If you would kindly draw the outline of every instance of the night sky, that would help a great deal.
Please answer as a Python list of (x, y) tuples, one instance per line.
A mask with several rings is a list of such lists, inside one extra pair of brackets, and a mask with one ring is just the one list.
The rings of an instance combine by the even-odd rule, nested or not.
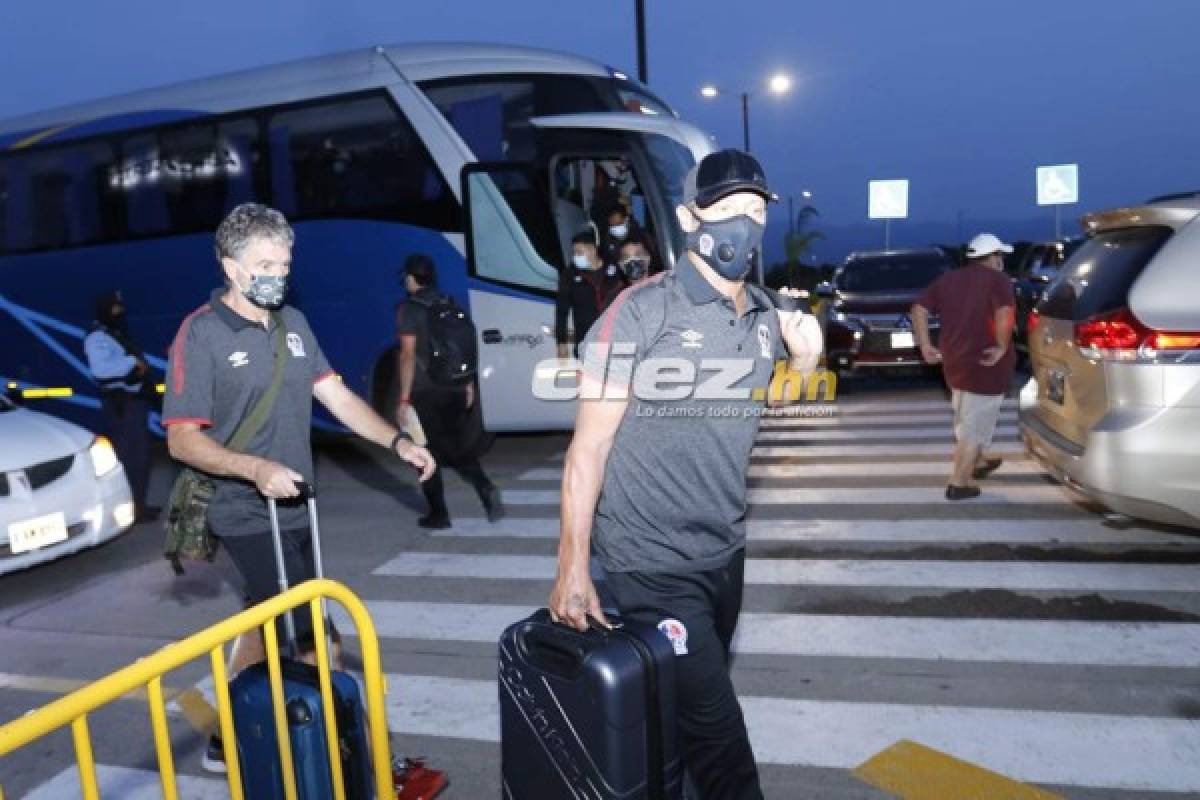
[[(827, 238), (815, 252), (821, 261), (838, 261), (851, 249), (879, 246), (882, 224), (866, 222), (867, 180), (874, 178), (911, 179), (910, 220), (893, 224), (893, 244), (954, 243), (984, 227), (1007, 239), (1050, 238), (1054, 212), (1035, 206), (1034, 166), (1069, 162), (1080, 163), (1081, 204), (1063, 208), (1064, 229), (1075, 230), (1084, 211), (1143, 201), (1153, 195), (1200, 188), (1196, 154), (1200, 133), (1200, 56), (1194, 40), (1200, 27), (1200, 3), (1195, 0), (1089, 0), (1008, 0), (997, 4), (962, 0), (847, 0), (819, 3), (800, 0), (649, 0), (650, 85), (690, 120), (731, 146), (741, 146), (740, 106), (734, 93), (710, 102), (699, 97), (699, 86), (713, 82), (732, 93), (751, 90), (751, 145), (780, 196), (811, 190)], [(633, 1), (407, 0), (212, 0), (172, 3), (124, 0), (109, 3), (49, 0), (7, 8), (0, 46), (7, 82), (0, 99), (0, 117), (226, 71), (387, 42), (454, 40), (528, 44), (577, 52), (631, 72), (636, 70)], [(779, 258), (787, 203), (773, 208), (768, 255)], [(789, 96), (768, 95), (765, 81), (776, 70), (788, 71), (796, 82)]]

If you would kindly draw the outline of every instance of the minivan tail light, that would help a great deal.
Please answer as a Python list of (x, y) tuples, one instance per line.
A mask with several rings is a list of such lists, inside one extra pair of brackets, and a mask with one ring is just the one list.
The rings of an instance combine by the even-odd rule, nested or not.
[(1158, 353), (1178, 353), (1183, 351), (1200, 350), (1200, 332), (1159, 331), (1149, 328), (1134, 316), (1127, 307), (1075, 324), (1075, 342), (1082, 354), (1088, 357), (1115, 360), (1153, 359)]
[(1142, 342), (1146, 330), (1136, 318), (1126, 309), (1120, 309), (1112, 313), (1095, 317), (1075, 324), (1075, 338), (1077, 346), (1082, 350), (1110, 351), (1115, 350), (1136, 350)]
[(1027, 325), (1026, 323), (1027, 336), (1032, 335), (1036, 330), (1040, 322), (1040, 316), (1036, 310), (1030, 310), (1027, 316)]
[(1152, 350), (1187, 350), (1200, 349), (1200, 333), (1154, 332), (1151, 336), (1147, 344)]

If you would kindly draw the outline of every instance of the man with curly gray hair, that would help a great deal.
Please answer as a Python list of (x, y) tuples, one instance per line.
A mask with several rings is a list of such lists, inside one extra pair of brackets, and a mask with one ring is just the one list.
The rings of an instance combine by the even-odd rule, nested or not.
[(282, 213), (275, 209), (257, 203), (244, 203), (234, 208), (218, 226), (215, 238), (215, 248), (218, 261), (228, 258), (236, 259), (252, 239), (267, 239), (284, 245), (290, 249), (294, 244), (294, 232)]
[[(420, 471), (422, 481), (430, 477), (437, 466), (428, 451), (412, 443), (343, 384), (331, 367), (301, 311), (284, 304), (292, 260), (293, 231), (283, 215), (275, 209), (249, 202), (233, 209), (216, 230), (216, 251), (227, 285), (213, 291), (208, 301), (184, 320), (170, 349), (163, 420), (172, 457), (214, 478), (216, 489), (208, 509), (208, 524), (235, 566), (247, 603), (257, 604), (277, 594), (277, 573), (265, 497), (276, 497), (288, 578), (294, 585), (314, 576), (314, 565), (306, 508), (298, 499), (297, 482), (315, 482), (310, 437), (313, 396), (349, 430), (391, 451)], [(263, 423), (246, 447), (236, 452), (226, 445), (271, 383), (278, 351), (286, 359), (280, 391)], [(264, 658), (261, 634), (239, 637), (234, 647), (229, 676)], [(295, 614), (294, 621), (301, 650), (311, 653), (314, 639), (308, 614)], [(203, 762), (211, 771), (224, 771), (222, 742), (212, 737)], [(286, 351), (275, 346), (280, 325)]]

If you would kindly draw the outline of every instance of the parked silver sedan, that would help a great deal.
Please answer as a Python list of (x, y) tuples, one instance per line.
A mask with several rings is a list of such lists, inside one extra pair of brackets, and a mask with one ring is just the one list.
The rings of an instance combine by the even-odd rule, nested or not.
[(1034, 457), (1068, 488), (1120, 515), (1200, 528), (1200, 193), (1164, 198), (1142, 206), (1092, 214), (1084, 218), (1089, 240), (1070, 258), (1031, 317), (1029, 337), (1031, 367), (1037, 386), (1037, 403), (1020, 414), (1021, 437)]
[(16, 406), (0, 394), (0, 575), (62, 557), (100, 544), (128, 530), (134, 522), (134, 507), (125, 473), (109, 441), (63, 419)]

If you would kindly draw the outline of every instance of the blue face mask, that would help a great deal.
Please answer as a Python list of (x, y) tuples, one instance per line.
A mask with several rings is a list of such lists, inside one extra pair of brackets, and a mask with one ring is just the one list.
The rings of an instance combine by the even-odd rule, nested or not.
[(255, 275), (246, 270), (250, 278), (249, 284), (244, 288), (240, 287), (242, 296), (253, 305), (266, 310), (276, 310), (282, 306), (288, 287), (288, 276)]
[(697, 218), (699, 224), (696, 231), (687, 234), (687, 248), (696, 253), (721, 276), (728, 280), (742, 280), (748, 274), (761, 247), (765, 228), (746, 215), (739, 215), (722, 221), (704, 221)]

